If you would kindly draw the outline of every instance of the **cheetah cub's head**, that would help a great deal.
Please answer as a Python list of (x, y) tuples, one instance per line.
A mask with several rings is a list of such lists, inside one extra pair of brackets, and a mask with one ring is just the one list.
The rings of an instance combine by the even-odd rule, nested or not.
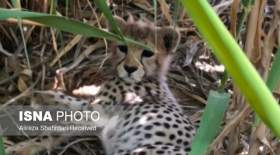
[(112, 43), (111, 47), (113, 52), (112, 53), (113, 67), (117, 67), (115, 69), (119, 77), (126, 81), (135, 82), (141, 81), (145, 78), (160, 78), (164, 77), (168, 67), (170, 56), (176, 49), (180, 39), (180, 35), (174, 28), (166, 27), (156, 27), (148, 22), (138, 21), (134, 21), (131, 16), (127, 22), (120, 18), (116, 17), (117, 22), (123, 35), (133, 39), (149, 46), (151, 49), (145, 49), (135, 45), (130, 44), (126, 44)]

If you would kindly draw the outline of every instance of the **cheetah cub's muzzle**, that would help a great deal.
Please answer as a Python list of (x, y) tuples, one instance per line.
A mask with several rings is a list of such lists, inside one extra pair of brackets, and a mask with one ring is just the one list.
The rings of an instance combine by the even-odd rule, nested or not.
[(112, 43), (112, 55), (113, 67), (116, 67), (117, 75), (122, 79), (129, 82), (137, 82), (141, 81), (145, 78), (157, 78), (164, 77), (169, 62), (170, 56), (175, 50), (178, 44), (180, 36), (178, 32), (172, 28), (166, 27), (159, 28), (155, 26), (151, 23), (145, 23), (141, 21), (134, 21), (131, 16), (127, 22), (120, 18), (116, 17), (115, 18), (124, 36), (126, 36), (142, 43), (150, 47), (150, 49), (144, 49), (138, 46), (130, 44), (124, 44)]

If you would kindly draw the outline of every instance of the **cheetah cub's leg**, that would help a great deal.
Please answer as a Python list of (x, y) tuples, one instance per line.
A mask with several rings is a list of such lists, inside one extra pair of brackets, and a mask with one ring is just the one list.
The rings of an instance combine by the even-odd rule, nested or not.
[(90, 104), (90, 100), (82, 99), (67, 95), (62, 92), (58, 91), (55, 91), (49, 90), (47, 91), (38, 91), (34, 92), (36, 93), (41, 97), (42, 97), (43, 102), (47, 102), (47, 104), (52, 105), (64, 105), (70, 109), (75, 110), (82, 110), (82, 108)]
[(105, 102), (110, 102), (110, 100), (106, 98), (99, 97), (97, 98), (93, 101), (82, 99), (70, 96), (63, 93), (64, 92), (54, 91), (49, 90), (47, 91), (39, 91), (35, 92), (37, 93), (43, 98), (44, 102), (48, 102), (48, 104), (53, 105), (64, 106), (66, 109), (84, 111), (96, 111), (99, 113), (100, 117), (101, 118), (97, 121), (91, 123), (93, 123), (92, 125), (99, 127), (104, 127), (110, 119), (110, 117), (111, 117), (107, 111), (106, 106), (99, 104)]
[(185, 155), (188, 153), (182, 149), (182, 148), (174, 146), (168, 145), (164, 145), (164, 144), (162, 145), (145, 145), (147, 146), (137, 148), (131, 151), (118, 150), (118, 151), (113, 154), (115, 155)]
[[(64, 137), (64, 136), (55, 137), (51, 136), (38, 136), (37, 138), (20, 142), (20, 143), (15, 146), (8, 147), (5, 151), (6, 151), (8, 155), (34, 155), (38, 154), (38, 153), (46, 150), (49, 152), (51, 151), (53, 147), (61, 144), (67, 141), (68, 141), (69, 137), (68, 136)], [(98, 109), (100, 109), (98, 105), (92, 107), (90, 104), (90, 100), (86, 100), (77, 98), (64, 94), (63, 92), (55, 91), (47, 90), (49, 91), (36, 91), (37, 95), (37, 104), (47, 103), (49, 105), (55, 105), (59, 106), (63, 105), (65, 108), (75, 110), (93, 110), (93, 108)], [(99, 125), (93, 124), (99, 127), (100, 126), (104, 126), (104, 123), (99, 123)], [(107, 117), (102, 117), (103, 119)]]
[[(47, 150), (49, 153), (52, 149), (54, 147), (68, 141), (69, 137), (68, 136), (64, 137), (60, 137), (44, 136), (43, 135), (37, 137), (33, 139), (29, 139), (21, 142), (17, 144), (6, 148), (5, 151), (8, 155), (35, 155), (39, 153), (40, 152)], [(61, 92), (57, 91), (38, 91), (34, 93), (40, 94), (39, 95), (37, 99), (37, 104), (47, 103), (50, 105), (65, 105), (71, 109), (76, 110), (77, 110), (81, 109), (84, 105), (88, 105), (90, 101), (88, 100), (79, 99), (65, 94)]]

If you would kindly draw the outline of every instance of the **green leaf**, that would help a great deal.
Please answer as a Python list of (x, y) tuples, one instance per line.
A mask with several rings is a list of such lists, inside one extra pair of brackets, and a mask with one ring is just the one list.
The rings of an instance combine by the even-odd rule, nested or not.
[(0, 8), (0, 20), (5, 20), (9, 18), (17, 18), (26, 19), (37, 22), (46, 26), (55, 28), (60, 30), (63, 31), (82, 35), (86, 37), (92, 37), (103, 38), (115, 41), (124, 42), (124, 41), (129, 43), (134, 44), (143, 48), (149, 49), (150, 47), (147, 46), (140, 42), (135, 41), (129, 38), (124, 37), (123, 41), (122, 37), (117, 35), (100, 29), (82, 22), (77, 21), (70, 19), (64, 17), (35, 12), (23, 11), (12, 9), (6, 9)]
[(14, 8), (21, 8), (21, 4), (20, 0), (11, 0), (12, 4)]
[(254, 5), (255, 1), (256, 0), (241, 0), (241, 2), (243, 6), (248, 7)]
[(157, 16), (157, 0), (153, 0), (153, 4), (154, 16), (154, 22), (156, 22)]
[(113, 17), (113, 16), (110, 9), (108, 7), (105, 0), (94, 0), (95, 3), (98, 7), (103, 13), (107, 19), (111, 26), (114, 33), (118, 34), (120, 37), (121, 35), (121, 39), (124, 40), (122, 33), (121, 33), (117, 24)]
[(0, 136), (0, 155), (6, 155), (4, 148), (3, 138), (4, 137)]
[(226, 109), (227, 109), (230, 98), (230, 95), (227, 93), (223, 93), (215, 91), (210, 91), (208, 98), (207, 105), (203, 114), (199, 129), (198, 129), (195, 137), (192, 143), (191, 151), (189, 155), (203, 155), (207, 150), (208, 146), (212, 141), (220, 130), (220, 125)]
[(209, 45), (213, 50), (213, 52), (220, 62), (224, 64), (229, 74), (232, 78), (234, 83), (238, 86), (240, 90), (250, 105), (254, 110), (260, 117), (269, 128), (280, 138), (280, 107), (268, 88), (256, 70), (250, 62), (245, 54), (236, 42), (218, 16), (208, 2), (204, 0), (181, 0), (188, 14), (192, 19), (195, 24), (205, 40), (207, 41)]
[(271, 69), (268, 75), (267, 84), (268, 88), (272, 91), (274, 91), (280, 84), (280, 47), (279, 47), (276, 54), (274, 59), (272, 65)]
[[(272, 65), (270, 72), (268, 73), (268, 77), (266, 82), (268, 87), (272, 93), (278, 86), (279, 88), (280, 80), (280, 48), (278, 48), (278, 49), (273, 62)], [(259, 116), (257, 114), (254, 121), (254, 124), (252, 125), (256, 126), (260, 124), (262, 122)]]
[(70, 32), (75, 34), (79, 34), (83, 35), (87, 37), (95, 37), (104, 38), (112, 40), (120, 40), (120, 38), (116, 35), (97, 28), (81, 22), (68, 19), (64, 17), (57, 16), (40, 13), (31, 12), (25, 11), (14, 10), (4, 9), (0, 8), (0, 20), (4, 20), (10, 18), (19, 18), (31, 20), (46, 25), (44, 26), (48, 26), (56, 28), (63, 31)]
[(57, 2), (56, 0), (51, 0), (50, 5), (50, 13), (51, 15), (55, 15), (56, 14), (56, 10)]

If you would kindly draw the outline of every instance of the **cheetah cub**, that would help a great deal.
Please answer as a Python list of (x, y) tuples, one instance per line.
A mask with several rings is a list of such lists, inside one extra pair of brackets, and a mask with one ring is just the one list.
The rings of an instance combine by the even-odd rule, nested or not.
[(111, 155), (128, 155), (132, 154), (147, 155), (186, 155), (190, 150), (191, 141), (195, 132), (195, 129), (188, 119), (187, 116), (183, 115), (183, 111), (175, 99), (168, 87), (165, 78), (171, 55), (175, 50), (178, 44), (180, 37), (178, 32), (171, 28), (163, 27), (162, 28), (156, 27), (142, 21), (134, 21), (130, 18), (127, 22), (120, 18), (116, 18), (118, 24), (121, 30), (124, 35), (139, 41), (149, 46), (152, 50), (144, 49), (134, 45), (128, 44), (129, 45), (114, 43), (110, 43), (111, 53), (111, 62), (116, 76), (103, 84), (100, 91), (95, 98), (89, 105), (80, 101), (73, 102), (73, 98), (56, 94), (55, 99), (62, 103), (68, 103), (70, 107), (77, 107), (84, 109), (98, 110), (101, 114), (101, 121), (97, 122), (97, 126), (102, 127), (102, 133), (100, 136), (105, 148), (106, 154)]

